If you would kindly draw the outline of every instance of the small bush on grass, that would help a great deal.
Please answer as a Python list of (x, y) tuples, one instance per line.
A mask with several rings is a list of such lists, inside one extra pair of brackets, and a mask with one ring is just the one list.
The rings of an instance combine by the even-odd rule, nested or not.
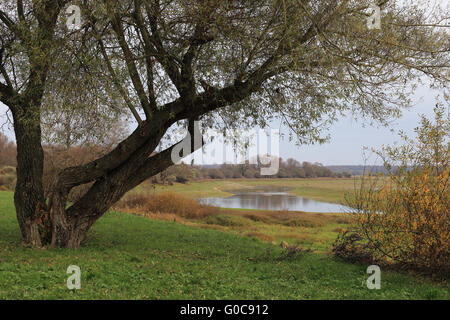
[(376, 263), (373, 256), (372, 251), (368, 245), (360, 242), (364, 238), (357, 233), (359, 232), (350, 232), (346, 230), (341, 230), (336, 240), (333, 245), (332, 253), (336, 256), (352, 263), (358, 263), (371, 264)]
[(283, 241), (280, 244), (283, 250), (278, 260), (287, 260), (296, 258), (308, 253), (312, 252), (312, 250), (310, 249), (306, 249), (301, 246), (297, 244), (288, 244), (287, 242)]
[(280, 245), (282, 251), (278, 255), (274, 254), (275, 251), (273, 246), (267, 248), (264, 254), (260, 256), (252, 258), (247, 259), (254, 262), (280, 261), (297, 259), (303, 257), (305, 254), (313, 252), (311, 249), (306, 249), (299, 245), (291, 244), (286, 243), (288, 242), (282, 241)]

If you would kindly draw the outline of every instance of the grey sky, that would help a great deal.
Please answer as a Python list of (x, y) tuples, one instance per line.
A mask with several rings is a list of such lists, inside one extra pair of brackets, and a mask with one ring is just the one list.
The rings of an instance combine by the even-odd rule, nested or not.
[[(442, 91), (432, 90), (427, 87), (423, 87), (418, 90), (413, 98), (413, 106), (408, 110), (404, 110), (402, 118), (395, 120), (391, 127), (373, 126), (368, 125), (364, 127), (361, 121), (355, 121), (350, 118), (342, 118), (331, 127), (329, 132), (331, 136), (330, 142), (323, 145), (303, 146), (298, 147), (293, 145), (293, 143), (285, 140), (280, 142), (280, 156), (284, 158), (294, 158), (300, 161), (319, 162), (325, 165), (353, 165), (364, 164), (363, 151), (363, 147), (378, 148), (382, 145), (390, 144), (400, 140), (397, 133), (400, 129), (413, 136), (414, 130), (418, 125), (420, 119), (419, 114), (425, 114), (428, 118), (433, 117), (433, 109), (437, 102), (436, 95), (441, 94), (440, 101), (442, 101)], [(287, 132), (284, 127), (281, 132)], [(371, 160), (375, 161), (377, 159), (369, 159), (369, 165)]]

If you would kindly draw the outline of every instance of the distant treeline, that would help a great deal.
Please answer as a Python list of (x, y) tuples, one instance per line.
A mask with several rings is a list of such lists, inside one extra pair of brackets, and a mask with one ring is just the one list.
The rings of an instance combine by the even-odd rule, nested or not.
[(382, 173), (388, 174), (390, 172), (383, 166), (375, 166), (353, 165), (340, 165), (342, 166), (334, 165), (330, 165), (332, 166), (327, 166), (331, 171), (336, 173), (341, 172), (347, 172), (351, 174), (353, 176), (358, 176), (369, 173), (369, 172), (373, 174)]
[(349, 178), (353, 175), (349, 171), (335, 172), (329, 168), (319, 163), (301, 162), (290, 158), (286, 160), (279, 158), (279, 169), (277, 174), (269, 176), (261, 175), (261, 165), (257, 164), (236, 164), (208, 165), (202, 166), (182, 164), (174, 166), (155, 176), (151, 179), (153, 183), (163, 184), (166, 183), (171, 184), (175, 182), (184, 183), (191, 180), (210, 179), (233, 179), (246, 178), (251, 179), (266, 178), (319, 178), (323, 177), (336, 178)]

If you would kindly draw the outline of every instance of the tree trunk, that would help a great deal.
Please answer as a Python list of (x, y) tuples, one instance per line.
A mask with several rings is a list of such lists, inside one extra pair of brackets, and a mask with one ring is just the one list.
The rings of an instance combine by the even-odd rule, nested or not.
[(47, 207), (45, 203), (43, 185), (42, 181), (43, 177), (44, 153), (41, 145), (41, 130), (39, 121), (32, 121), (37, 115), (27, 115), (19, 117), (15, 113), (14, 118), (14, 126), (17, 144), (17, 181), (15, 189), (14, 200), (18, 222), (23, 238), (26, 242), (36, 246), (41, 246), (48, 242), (50, 222)]

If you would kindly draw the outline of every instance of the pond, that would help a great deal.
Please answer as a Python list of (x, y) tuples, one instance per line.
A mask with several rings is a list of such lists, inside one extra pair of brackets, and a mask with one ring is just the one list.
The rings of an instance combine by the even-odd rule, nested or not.
[(319, 201), (317, 201), (299, 196), (292, 195), (287, 192), (290, 188), (276, 187), (260, 187), (262, 188), (228, 191), (234, 194), (233, 196), (222, 198), (218, 197), (206, 198), (201, 198), (197, 200), (201, 203), (218, 207), (229, 208), (253, 209), (264, 210), (278, 210), (301, 211), (307, 212), (330, 213), (350, 212), (350, 208), (342, 205)]

